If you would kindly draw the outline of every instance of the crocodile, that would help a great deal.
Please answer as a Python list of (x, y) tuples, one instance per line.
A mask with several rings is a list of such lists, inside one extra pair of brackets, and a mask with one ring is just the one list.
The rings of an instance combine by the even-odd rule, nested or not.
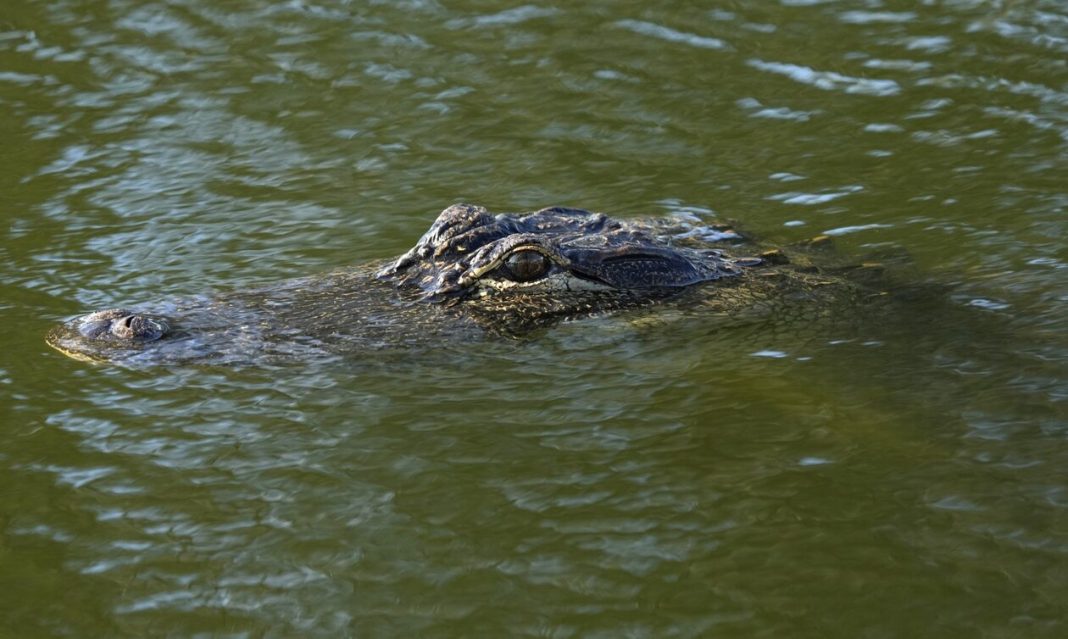
[(456, 204), (445, 209), (414, 247), (395, 260), (361, 265), (322, 275), (294, 279), (256, 289), (166, 301), (134, 309), (112, 308), (74, 317), (49, 331), (47, 344), (77, 359), (135, 364), (196, 363), (253, 363), (332, 356), (403, 346), (431, 347), (444, 341), (490, 335), (520, 337), (565, 320), (666, 303), (689, 304), (718, 317), (744, 321), (780, 314), (787, 308), (802, 305), (818, 315), (832, 313), (833, 302), (873, 294), (863, 285), (816, 266), (801, 251), (789, 256), (780, 249), (765, 250), (728, 227), (701, 225), (677, 219), (622, 220), (581, 209), (553, 207), (522, 214), (492, 214), (480, 205)]

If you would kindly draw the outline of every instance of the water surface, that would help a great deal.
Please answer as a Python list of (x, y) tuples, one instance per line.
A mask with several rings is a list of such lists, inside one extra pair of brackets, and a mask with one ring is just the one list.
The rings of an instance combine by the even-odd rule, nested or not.
[[(273, 2), (13, 1), (0, 12), (0, 173), (2, 350), (0, 366), (0, 635), (105, 636), (1060, 637), (1068, 631), (1068, 367), (1065, 209), (1068, 204), (1068, 12), (1058, 0), (708, 3)], [(410, 246), (442, 208), (458, 200), (516, 212), (559, 203), (632, 216), (681, 214), (733, 220), (771, 244), (830, 233), (844, 254), (910, 254), (897, 277), (914, 285), (886, 317), (817, 330), (789, 323), (724, 330), (694, 317), (572, 322), (530, 340), (496, 340), (302, 366), (121, 368), (75, 362), (48, 349), (42, 338), (54, 321), (95, 308), (250, 287), (399, 254)]]

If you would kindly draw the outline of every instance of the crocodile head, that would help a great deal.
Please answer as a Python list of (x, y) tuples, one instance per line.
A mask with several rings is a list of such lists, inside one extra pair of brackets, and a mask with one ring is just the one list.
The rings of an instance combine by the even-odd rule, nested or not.
[(135, 310), (115, 308), (77, 317), (51, 330), (47, 343), (69, 355), (86, 359), (164, 361), (254, 358), (258, 352), (281, 352), (304, 343), (348, 351), (352, 345), (404, 343), (461, 332), (472, 323), (491, 332), (515, 335), (564, 319), (635, 307), (676, 294), (696, 284), (738, 275), (752, 260), (733, 258), (717, 250), (688, 248), (672, 244), (678, 233), (656, 223), (626, 222), (578, 209), (549, 208), (528, 214), (490, 214), (482, 207), (460, 204), (446, 208), (412, 249), (383, 269), (368, 266), (215, 297), (171, 300)]
[(398, 287), (417, 291), (426, 300), (452, 306), (505, 330), (523, 330), (546, 320), (585, 315), (635, 306), (670, 296), (698, 283), (736, 276), (745, 264), (712, 249), (700, 250), (674, 246), (654, 234), (650, 228), (579, 209), (554, 207), (523, 215), (491, 214), (479, 206), (459, 204), (446, 208), (413, 248), (379, 273), (378, 278), (393, 281)]

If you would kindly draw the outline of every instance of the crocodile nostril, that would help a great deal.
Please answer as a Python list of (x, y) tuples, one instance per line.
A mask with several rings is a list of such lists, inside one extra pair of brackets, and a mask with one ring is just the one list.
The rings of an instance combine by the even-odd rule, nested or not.
[(132, 313), (118, 318), (113, 321), (110, 331), (113, 336), (125, 341), (138, 342), (155, 341), (165, 336), (170, 330), (169, 324), (164, 319), (137, 313)]

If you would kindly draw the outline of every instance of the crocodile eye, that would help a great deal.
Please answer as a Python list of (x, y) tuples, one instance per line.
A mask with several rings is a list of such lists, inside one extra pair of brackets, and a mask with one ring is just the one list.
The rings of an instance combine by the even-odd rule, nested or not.
[(529, 282), (542, 278), (550, 269), (550, 260), (540, 252), (532, 250), (521, 250), (513, 253), (506, 258), (501, 266), (502, 273), (514, 282)]

